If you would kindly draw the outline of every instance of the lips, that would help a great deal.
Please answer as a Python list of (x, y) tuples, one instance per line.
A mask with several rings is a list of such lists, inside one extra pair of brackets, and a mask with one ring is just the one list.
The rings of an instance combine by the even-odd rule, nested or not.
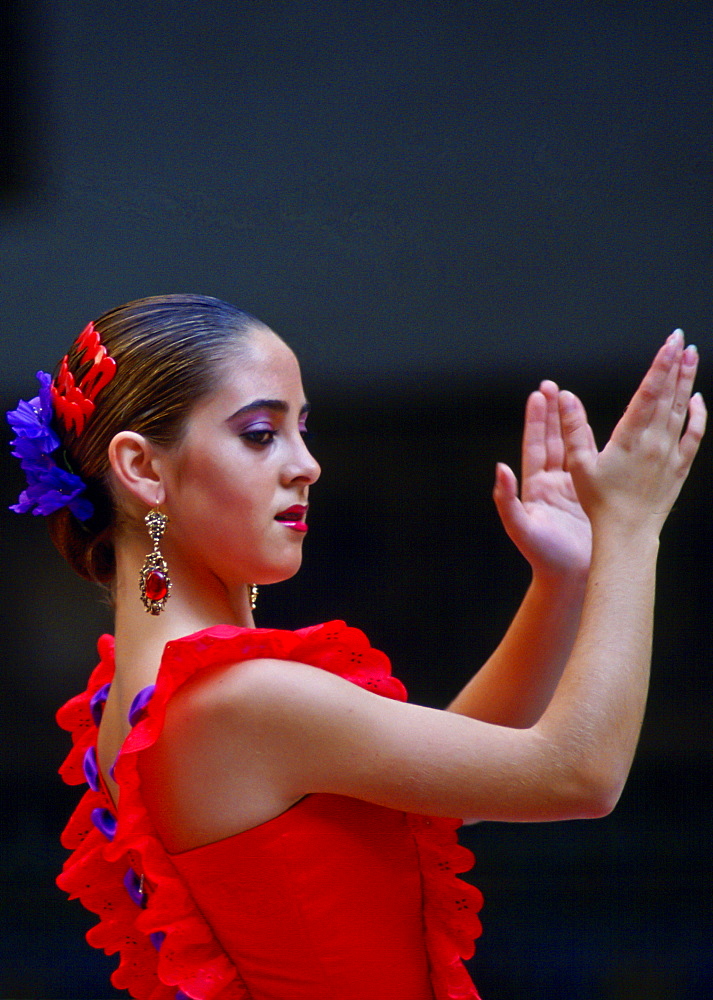
[(305, 521), (305, 517), (308, 509), (308, 505), (294, 505), (274, 516), (276, 520), (295, 531), (303, 533), (308, 531), (308, 527)]

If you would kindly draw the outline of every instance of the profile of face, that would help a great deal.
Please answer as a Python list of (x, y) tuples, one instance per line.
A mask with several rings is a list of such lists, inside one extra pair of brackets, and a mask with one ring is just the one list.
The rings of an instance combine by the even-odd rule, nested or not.
[(309, 489), (321, 472), (304, 441), (308, 409), (297, 359), (287, 345), (269, 329), (255, 325), (222, 367), (218, 387), (194, 405), (179, 443), (161, 454), (162, 509), (170, 516), (170, 527), (163, 546), (174, 570), (178, 562), (198, 585), (219, 584), (230, 591), (250, 583), (267, 584), (287, 579), (299, 569), (305, 535)]

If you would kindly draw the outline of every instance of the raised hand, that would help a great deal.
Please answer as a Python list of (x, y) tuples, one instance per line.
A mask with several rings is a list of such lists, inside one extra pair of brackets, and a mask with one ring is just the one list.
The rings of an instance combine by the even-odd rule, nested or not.
[[(501, 463), (497, 466), (494, 499), (505, 530), (531, 565), (535, 574), (542, 577), (568, 575), (583, 576), (588, 569), (591, 551), (591, 533), (589, 521), (579, 501), (572, 479), (565, 466), (565, 450), (558, 405), (559, 389), (553, 381), (545, 381), (530, 396), (527, 403), (522, 448), (522, 489), (519, 497), (517, 477), (509, 467)], [(592, 448), (597, 451), (585, 418), (585, 433)]]
[(679, 493), (699, 446), (706, 424), (706, 407), (699, 392), (691, 396), (699, 355), (694, 345), (685, 348), (682, 331), (676, 329), (661, 348), (603, 451), (597, 452), (582, 404), (571, 392), (559, 393), (559, 409), (567, 462), (581, 504), (593, 523), (603, 517), (633, 532), (641, 528), (658, 533)]

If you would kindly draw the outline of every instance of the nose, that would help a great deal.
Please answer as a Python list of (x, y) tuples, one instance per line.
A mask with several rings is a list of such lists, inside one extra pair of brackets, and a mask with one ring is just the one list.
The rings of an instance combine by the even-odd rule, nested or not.
[(301, 435), (296, 439), (294, 448), (284, 469), (284, 476), (288, 483), (299, 479), (309, 486), (317, 481), (321, 473), (321, 467), (309, 450)]

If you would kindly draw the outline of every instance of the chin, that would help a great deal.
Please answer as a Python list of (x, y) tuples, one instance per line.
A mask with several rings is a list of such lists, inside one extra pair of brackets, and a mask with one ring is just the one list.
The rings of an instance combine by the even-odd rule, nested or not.
[(291, 561), (289, 565), (282, 564), (278, 567), (263, 568), (259, 574), (256, 573), (254, 582), (259, 586), (283, 582), (292, 578), (298, 573), (301, 567), (302, 559), (295, 561)]

